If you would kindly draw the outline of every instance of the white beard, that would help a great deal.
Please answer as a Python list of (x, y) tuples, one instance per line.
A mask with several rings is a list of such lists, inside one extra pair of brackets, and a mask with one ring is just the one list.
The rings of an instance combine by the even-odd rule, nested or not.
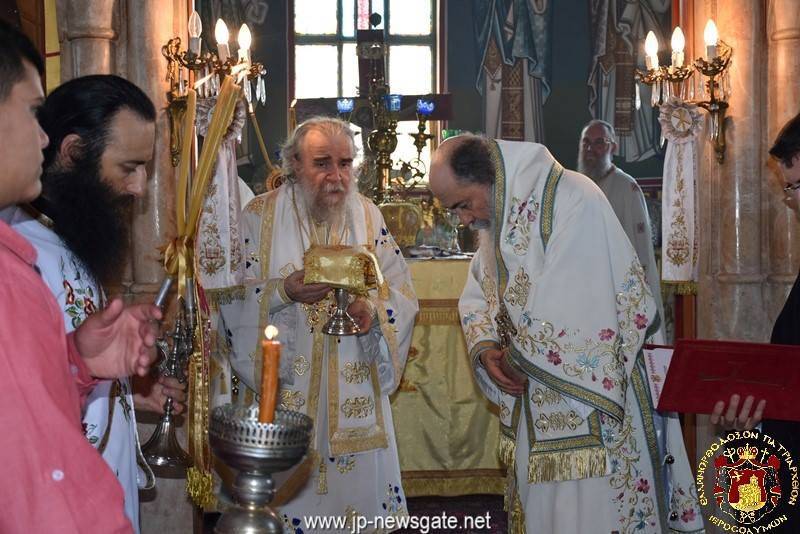
[(592, 162), (587, 161), (582, 145), (579, 149), (577, 168), (578, 172), (590, 178), (596, 182), (605, 176), (611, 167), (611, 162), (606, 160), (605, 158), (596, 160)]
[[(313, 220), (318, 223), (325, 223), (332, 226), (343, 221), (347, 216), (353, 202), (356, 198), (356, 188), (352, 184), (346, 195), (340, 199), (340, 201), (332, 205), (326, 202), (321, 197), (323, 193), (314, 191), (307, 187), (301, 182), (297, 182), (295, 186), (299, 192), (299, 196), (307, 214)], [(331, 189), (328, 184), (323, 191)]]

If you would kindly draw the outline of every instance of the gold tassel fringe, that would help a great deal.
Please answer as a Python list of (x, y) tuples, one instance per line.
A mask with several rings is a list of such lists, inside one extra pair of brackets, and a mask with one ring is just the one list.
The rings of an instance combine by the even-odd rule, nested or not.
[(693, 281), (682, 281), (678, 282), (664, 281), (662, 283), (666, 285), (677, 295), (696, 295), (698, 291), (697, 282)]
[(531, 453), (529, 457), (528, 474), (528, 482), (532, 484), (573, 480), (604, 476), (606, 472), (606, 461), (607, 455), (605, 447), (592, 447), (583, 449), (545, 453)]
[(244, 286), (232, 286), (230, 287), (211, 289), (205, 289), (206, 298), (210, 308), (213, 310), (218, 310), (220, 306), (230, 304), (234, 301), (245, 300), (245, 290)]
[(187, 471), (187, 480), (186, 484), (187, 492), (194, 504), (203, 509), (208, 509), (215, 508), (217, 503), (213, 490), (213, 485), (211, 473), (202, 472), (195, 467), (190, 467)]
[(514, 464), (515, 449), (516, 445), (515, 440), (501, 433), (498, 444), (497, 453), (500, 460), (503, 465), (508, 468)]
[(508, 534), (525, 534), (526, 531), (524, 510), (521, 504), (518, 491), (516, 475), (516, 461), (508, 466), (506, 481), (506, 489), (504, 497), (504, 509), (508, 515)]
[(514, 491), (513, 505), (509, 513), (509, 528), (508, 530), (509, 534), (526, 534), (525, 516), (518, 493)]

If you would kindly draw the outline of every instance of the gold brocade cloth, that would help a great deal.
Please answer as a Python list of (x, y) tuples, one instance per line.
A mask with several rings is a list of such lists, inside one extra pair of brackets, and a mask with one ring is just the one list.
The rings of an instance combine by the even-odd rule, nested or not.
[(504, 469), (497, 457), (497, 448), (500, 434), (498, 417), (475, 383), (459, 320), (458, 299), (465, 283), (469, 266), (469, 260), (408, 260), (420, 306), (407, 363), (399, 389), (391, 398), (391, 403), (404, 487), (407, 496), (444, 495), (461, 495), (481, 493), (503, 494), (505, 486)]
[(381, 292), (381, 296), (385, 298), (383, 294), (388, 291), (376, 257), (364, 247), (335, 245), (326, 246), (320, 245), (313, 245), (305, 252), (303, 260), (305, 273), (304, 283), (323, 283), (335, 288), (342, 288), (359, 295), (365, 295), (369, 289), (378, 288)]

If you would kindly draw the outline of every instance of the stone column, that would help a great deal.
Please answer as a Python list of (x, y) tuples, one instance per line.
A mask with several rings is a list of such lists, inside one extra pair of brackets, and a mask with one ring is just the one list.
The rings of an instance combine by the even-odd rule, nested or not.
[(57, 10), (59, 22), (59, 38), (61, 49), (61, 80), (66, 81), (78, 76), (93, 74), (111, 73), (115, 72), (116, 43), (118, 36), (119, 19), (118, 14), (119, 8), (118, 3), (113, 0), (57, 0)]
[(145, 91), (152, 99), (158, 111), (155, 151), (149, 174), (147, 195), (135, 203), (132, 255), (132, 285), (130, 289), (135, 300), (146, 300), (153, 297), (164, 275), (159, 249), (175, 232), (174, 169), (171, 164), (169, 150), (169, 123), (166, 111), (168, 85), (165, 80), (167, 64), (161, 53), (161, 48), (169, 39), (186, 31), (186, 2), (179, 0), (135, 0), (129, 4), (127, 15), (127, 41), (124, 46), (127, 52), (127, 78)]
[[(168, 85), (165, 80), (167, 63), (161, 53), (161, 47), (173, 36), (186, 34), (187, 13), (185, 0), (128, 0), (125, 28), (126, 42), (120, 48), (125, 51), (126, 77), (145, 91), (153, 101), (157, 110), (156, 140), (154, 156), (149, 171), (147, 195), (136, 202), (134, 210), (130, 297), (135, 301), (152, 301), (164, 274), (159, 248), (175, 233), (175, 199), (174, 169), (171, 164), (169, 145), (169, 123), (166, 110)], [(185, 479), (171, 479), (157, 478), (156, 489), (141, 495), (141, 534), (156, 534), (164, 532), (192, 532), (193, 508), (186, 494)], [(140, 420), (139, 433), (144, 444), (154, 430), (157, 417), (142, 416)], [(178, 439), (186, 451), (185, 423), (178, 428)]]
[(763, 3), (747, 0), (729, 0), (725, 2), (696, 2), (695, 52), (702, 50), (702, 31), (708, 18), (713, 16), (723, 40), (733, 48), (733, 59), (729, 71), (731, 90), (726, 125), (727, 147), (724, 164), (717, 164), (710, 141), (705, 143), (698, 181), (698, 208), (701, 253), (700, 278), (698, 297), (698, 336), (702, 338), (721, 338), (764, 341), (768, 335), (762, 297), (764, 275), (762, 264), (761, 172), (764, 159), (763, 143), (766, 63), (764, 40), (765, 15)]
[[(724, 164), (717, 164), (710, 141), (704, 142), (704, 152), (700, 159), (698, 182), (698, 220), (700, 251), (700, 274), (697, 303), (698, 338), (766, 341), (769, 332), (764, 305), (765, 266), (762, 257), (764, 244), (765, 218), (762, 214), (762, 171), (765, 159), (764, 143), (766, 116), (766, 16), (764, 3), (747, 0), (705, 0), (694, 2), (694, 29), (693, 34), (695, 57), (703, 53), (704, 47), (702, 34), (708, 17), (713, 18), (719, 30), (720, 38), (733, 48), (733, 57), (730, 69), (731, 89), (726, 125), (727, 146)], [(716, 430), (705, 415), (697, 415), (697, 460), (702, 456), (716, 437)], [(706, 498), (713, 483), (713, 466), (704, 470)], [(721, 532), (707, 520), (714, 508), (704, 507), (707, 532)]]
[[(781, 127), (799, 111), (800, 91), (797, 81), (800, 74), (800, 11), (795, 0), (770, 0), (767, 4), (766, 28), (768, 41), (767, 112), (764, 150), (769, 150)], [(765, 249), (765, 256), (768, 260), (768, 281), (765, 294), (767, 323), (770, 327), (782, 308), (788, 293), (795, 279), (800, 263), (800, 231), (795, 210), (783, 201), (783, 179), (775, 162), (767, 160), (763, 173), (764, 212), (767, 223), (765, 227), (768, 238)]]

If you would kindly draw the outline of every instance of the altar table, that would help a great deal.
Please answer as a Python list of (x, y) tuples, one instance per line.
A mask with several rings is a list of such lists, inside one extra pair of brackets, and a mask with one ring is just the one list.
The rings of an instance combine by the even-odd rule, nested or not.
[(457, 303), (467, 276), (469, 260), (436, 260), (408, 260), (420, 308), (415, 326), (407, 363), (400, 387), (391, 400), (404, 487), (407, 496), (443, 495), (448, 496), (482, 493), (502, 494), (505, 486), (505, 472), (497, 457), (496, 450), (499, 437), (499, 421), (495, 409), (485, 398), (474, 381), (460, 325)]

